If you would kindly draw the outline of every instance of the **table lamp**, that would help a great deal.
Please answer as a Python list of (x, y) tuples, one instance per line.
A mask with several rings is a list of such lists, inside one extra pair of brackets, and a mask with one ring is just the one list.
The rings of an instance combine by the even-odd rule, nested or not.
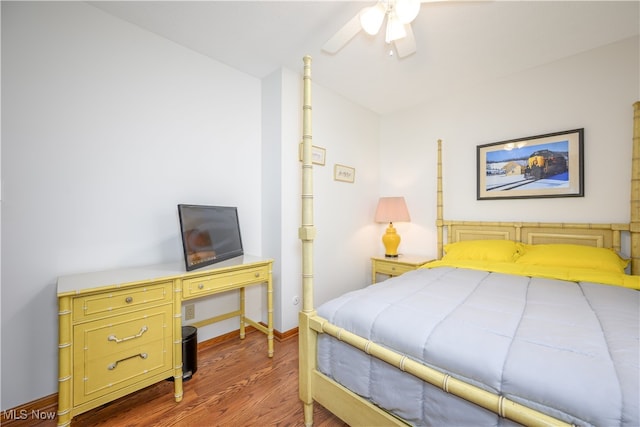
[(379, 223), (389, 223), (385, 233), (382, 237), (382, 241), (385, 247), (385, 257), (398, 257), (397, 250), (401, 240), (400, 236), (393, 225), (393, 222), (406, 222), (411, 221), (404, 197), (380, 197), (375, 216), (375, 221)]

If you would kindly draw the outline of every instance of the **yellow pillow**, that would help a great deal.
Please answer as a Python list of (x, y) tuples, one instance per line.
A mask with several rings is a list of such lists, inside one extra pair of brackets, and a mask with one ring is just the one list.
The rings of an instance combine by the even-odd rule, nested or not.
[(513, 262), (519, 255), (519, 250), (523, 244), (508, 240), (470, 240), (468, 241), (462, 241), (448, 244), (444, 246), (445, 253), (443, 260), (451, 261), (454, 260), (477, 260), (484, 261)]
[(615, 251), (611, 249), (588, 246), (568, 244), (542, 244), (538, 245), (523, 245), (523, 254), (515, 261), (520, 264), (539, 265), (566, 267), (596, 269), (610, 272), (623, 273), (629, 262), (621, 258)]

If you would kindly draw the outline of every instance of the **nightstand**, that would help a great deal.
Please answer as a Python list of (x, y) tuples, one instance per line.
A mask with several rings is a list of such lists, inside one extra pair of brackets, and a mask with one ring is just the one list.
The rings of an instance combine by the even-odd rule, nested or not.
[(407, 255), (400, 255), (397, 257), (376, 256), (371, 258), (372, 272), (372, 283), (376, 283), (377, 274), (383, 274), (391, 277), (398, 276), (402, 274), (416, 269), (423, 264), (433, 260), (434, 259), (425, 256)]

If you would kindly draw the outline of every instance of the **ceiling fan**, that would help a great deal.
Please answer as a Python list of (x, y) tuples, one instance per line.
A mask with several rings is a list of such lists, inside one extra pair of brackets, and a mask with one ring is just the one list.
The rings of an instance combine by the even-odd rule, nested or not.
[(398, 56), (402, 58), (415, 53), (416, 45), (411, 23), (417, 16), (420, 10), (421, 3), (435, 0), (379, 0), (375, 5), (364, 8), (349, 21), (333, 36), (328, 40), (322, 48), (326, 53), (335, 54), (340, 50), (357, 34), (362, 30), (371, 35), (377, 35), (386, 19), (385, 36), (385, 42), (389, 44), (393, 43)]

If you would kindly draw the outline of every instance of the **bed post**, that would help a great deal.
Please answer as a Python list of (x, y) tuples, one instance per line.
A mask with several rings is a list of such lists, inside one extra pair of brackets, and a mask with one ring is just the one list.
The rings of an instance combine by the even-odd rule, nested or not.
[(311, 329), (309, 325), (310, 317), (315, 314), (313, 299), (313, 242), (315, 235), (313, 216), (313, 207), (312, 142), (311, 71), (311, 57), (306, 55), (303, 59), (304, 64), (303, 85), (303, 121), (302, 125), (303, 141), (302, 186), (302, 221), (299, 230), (299, 237), (302, 242), (302, 281), (303, 305), (302, 310), (299, 314), (299, 396), (303, 404), (305, 425), (311, 427), (313, 420), (312, 373), (315, 368), (316, 343), (317, 333)]
[(631, 274), (636, 275), (640, 275), (640, 101), (633, 104), (634, 110), (633, 128), (632, 165), (630, 205), (631, 210), (630, 221), (631, 247)]
[(437, 142), (437, 215), (436, 223), (437, 231), (437, 259), (441, 259), (443, 255), (443, 201), (442, 178), (442, 142), (439, 138)]

